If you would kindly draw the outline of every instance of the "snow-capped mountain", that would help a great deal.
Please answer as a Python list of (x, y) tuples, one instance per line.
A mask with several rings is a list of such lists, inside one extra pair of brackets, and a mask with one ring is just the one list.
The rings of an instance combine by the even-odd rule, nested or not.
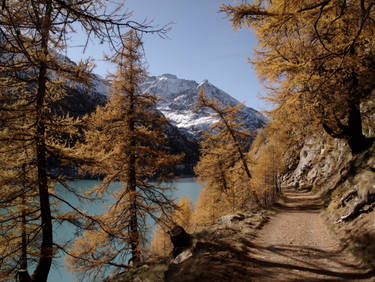
[[(211, 125), (218, 120), (211, 116), (211, 112), (207, 110), (196, 112), (193, 109), (196, 104), (198, 95), (202, 87), (205, 91), (207, 96), (215, 99), (226, 105), (234, 106), (241, 103), (206, 80), (199, 83), (192, 80), (181, 79), (171, 74), (164, 74), (159, 76), (151, 76), (147, 78), (141, 86), (141, 91), (146, 91), (161, 98), (157, 105), (158, 110), (168, 118), (169, 122), (166, 127), (166, 131), (168, 138), (168, 142), (174, 153), (185, 153), (184, 170), (188, 173), (193, 173), (193, 168), (199, 158), (199, 147), (198, 142), (203, 131), (208, 130)], [(240, 110), (241, 122), (244, 122), (244, 127), (250, 131), (262, 128), (265, 124), (265, 119), (260, 113), (253, 109), (244, 105)], [(96, 76), (92, 82), (91, 94), (99, 101), (102, 99), (98, 98), (107, 96), (107, 85), (100, 77)]]
[[(225, 105), (234, 106), (241, 103), (228, 94), (215, 86), (206, 80), (199, 83), (193, 80), (187, 80), (178, 78), (174, 75), (170, 74), (164, 74), (160, 76), (151, 76), (142, 84), (142, 90), (158, 96), (162, 99), (158, 104), (157, 108), (169, 119), (171, 123), (187, 134), (199, 139), (202, 131), (208, 130), (211, 124), (216, 122), (216, 118), (212, 117), (210, 110), (195, 112), (193, 109), (196, 103), (199, 92), (203, 88), (206, 94), (210, 98), (214, 98)], [(240, 110), (240, 115), (245, 127), (251, 131), (263, 127), (265, 123), (265, 119), (260, 113), (253, 109), (244, 105)]]

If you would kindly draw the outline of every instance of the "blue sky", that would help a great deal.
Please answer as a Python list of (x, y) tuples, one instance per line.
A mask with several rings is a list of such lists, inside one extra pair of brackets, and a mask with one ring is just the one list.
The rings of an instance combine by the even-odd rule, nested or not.
[[(142, 22), (144, 19), (153, 20), (153, 24), (162, 26), (170, 22), (174, 22), (168, 35), (169, 39), (163, 39), (155, 35), (144, 35), (144, 45), (149, 75), (159, 75), (165, 73), (175, 74), (180, 78), (195, 80), (199, 82), (206, 79), (242, 102), (246, 100), (246, 105), (262, 111), (265, 103), (257, 97), (263, 90), (252, 67), (247, 61), (247, 56), (251, 56), (256, 43), (256, 39), (250, 30), (245, 30), (234, 32), (229, 21), (224, 14), (218, 12), (222, 0), (126, 0), (124, 6), (134, 13), (132, 18)], [(97, 66), (94, 71), (104, 77), (108, 71), (113, 71), (114, 67), (101, 61), (104, 50), (97, 44), (92, 42), (83, 56), (80, 47), (68, 50), (68, 56), (75, 60), (89, 56), (93, 57)]]

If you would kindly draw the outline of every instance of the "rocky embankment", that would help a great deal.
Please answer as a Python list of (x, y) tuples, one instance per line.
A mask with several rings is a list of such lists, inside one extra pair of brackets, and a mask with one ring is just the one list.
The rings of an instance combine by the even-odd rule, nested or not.
[(216, 224), (211, 225), (200, 231), (192, 234), (193, 239), (191, 247), (186, 250), (176, 257), (171, 256), (167, 258), (151, 258), (142, 265), (125, 272), (114, 278), (108, 279), (108, 281), (115, 282), (135, 281), (150, 282), (173, 281), (248, 281), (249, 270), (245, 266), (249, 256), (246, 250), (250, 244), (250, 240), (254, 239), (256, 233), (269, 219), (270, 212), (258, 212), (256, 213), (243, 213), (225, 216), (219, 219)]
[[(298, 166), (283, 177), (284, 188), (280, 199), (270, 210), (226, 216), (219, 219), (218, 223), (193, 234), (193, 244), (182, 256), (151, 259), (141, 266), (130, 270), (108, 281), (273, 281), (280, 278), (284, 281), (375, 281), (375, 204), (372, 200), (375, 183), (375, 145), (360, 154), (353, 155), (346, 144), (340, 140), (311, 138), (307, 140), (300, 153)], [(364, 194), (368, 196), (368, 202), (363, 202)], [(348, 193), (355, 190), (357, 193)], [(350, 194), (353, 197), (344, 197)]]
[[(296, 169), (284, 177), (284, 185), (289, 186), (298, 187), (311, 190), (322, 195), (325, 202), (324, 216), (327, 224), (332, 233), (341, 239), (341, 245), (361, 259), (365, 263), (375, 267), (375, 158), (375, 143), (372, 147), (358, 155), (352, 155), (347, 145), (343, 141), (332, 139), (316, 139), (312, 138), (306, 142), (300, 153), (300, 160)], [(352, 192), (351, 197), (347, 197)]]
[(191, 245), (176, 256), (171, 256), (167, 258), (151, 259), (141, 266), (131, 269), (109, 281), (115, 282), (126, 281), (158, 282), (165, 281), (184, 282), (233, 281), (237, 282), (250, 281), (375, 281), (375, 271), (364, 264), (344, 248), (337, 237), (329, 231), (321, 214), (325, 208), (324, 197), (305, 190), (294, 189), (284, 189), (283, 194), (275, 205), (266, 212), (247, 213), (222, 216), (215, 225), (207, 226), (204, 230), (194, 233)]

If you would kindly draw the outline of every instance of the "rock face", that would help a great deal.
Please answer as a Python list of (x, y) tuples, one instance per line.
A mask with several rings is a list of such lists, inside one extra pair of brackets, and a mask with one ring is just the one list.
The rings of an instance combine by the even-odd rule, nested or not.
[[(358, 169), (362, 166), (375, 170), (375, 159), (372, 148), (368, 148), (368, 152), (356, 157), (352, 156), (349, 147), (345, 141), (338, 139), (334, 139), (326, 135), (318, 137), (316, 135), (305, 140), (304, 145), (300, 152), (298, 167), (291, 173), (284, 178), (284, 185), (289, 186), (297, 186), (301, 187), (308, 186), (317, 186), (323, 184), (329, 186), (331, 180), (340, 178), (346, 170), (345, 166), (350, 162), (355, 160), (354, 168)], [(360, 108), (362, 118), (363, 134), (368, 138), (375, 137), (375, 88), (366, 101), (361, 102)], [(359, 173), (353, 170), (352, 174)], [(363, 164), (359, 164), (362, 160)], [(373, 157), (366, 157), (368, 155)]]
[(294, 171), (289, 177), (290, 178), (284, 180), (284, 186), (291, 186), (303, 188), (311, 187), (319, 185), (324, 182), (331, 176), (342, 168), (350, 159), (351, 155), (347, 146), (344, 141), (340, 140), (328, 139), (324, 140), (311, 137), (310, 139), (306, 140), (304, 145), (300, 152), (299, 161), (297, 168)]
[(317, 138), (315, 137), (305, 141), (305, 144), (301, 150), (299, 163), (296, 169), (284, 179), (284, 186), (294, 186), (300, 188), (310, 188), (320, 193), (325, 200), (326, 211), (324, 213), (325, 218), (343, 244), (350, 247), (351, 252), (365, 263), (373, 267), (375, 264), (375, 223), (374, 219), (375, 201), (374, 187), (375, 175), (375, 143), (366, 151), (353, 156), (347, 144), (341, 140), (329, 138)]

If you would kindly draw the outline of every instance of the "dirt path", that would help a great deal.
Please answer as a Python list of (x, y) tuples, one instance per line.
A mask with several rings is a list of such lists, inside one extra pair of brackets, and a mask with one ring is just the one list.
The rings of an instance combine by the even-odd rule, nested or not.
[(338, 239), (329, 233), (320, 215), (323, 207), (322, 202), (319, 198), (308, 193), (289, 190), (285, 192), (282, 200), (274, 206), (275, 213), (263, 227), (254, 234), (254, 227), (260, 218), (250, 216), (248, 221), (238, 222), (228, 226), (217, 225), (210, 231), (203, 234), (194, 247), (192, 257), (181, 264), (170, 264), (164, 274), (167, 282), (239, 282), (264, 281), (268, 282), (291, 281), (375, 281), (375, 271), (362, 268), (353, 257), (341, 250)]
[(340, 249), (338, 239), (333, 237), (328, 231), (320, 215), (322, 204), (320, 199), (306, 192), (296, 192), (290, 190), (284, 193), (284, 197), (280, 203), (275, 206), (276, 213), (270, 220), (258, 233), (256, 238), (248, 249), (253, 262), (257, 263), (257, 268), (251, 281), (375, 281), (374, 273), (360, 267), (353, 257), (344, 252)]

